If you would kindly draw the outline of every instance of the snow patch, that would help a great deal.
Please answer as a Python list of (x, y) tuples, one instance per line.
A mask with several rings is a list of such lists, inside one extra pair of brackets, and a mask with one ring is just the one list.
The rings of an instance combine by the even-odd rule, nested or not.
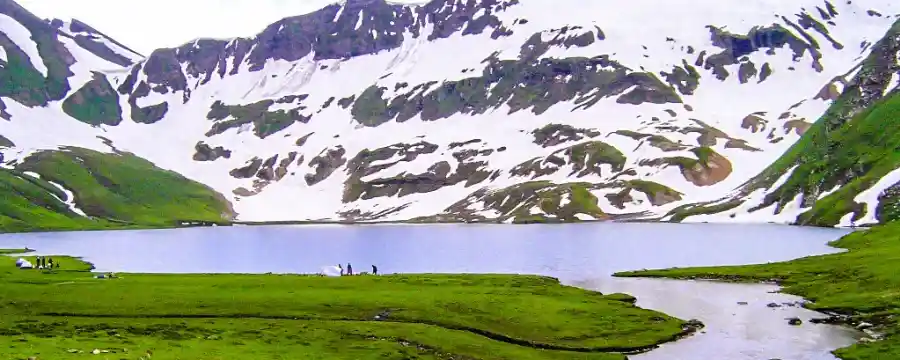
[[(856, 222), (856, 225), (870, 224), (874, 224), (878, 222), (876, 215), (876, 211), (878, 204), (878, 197), (882, 194), (884, 190), (900, 182), (900, 169), (895, 169), (883, 177), (870, 188), (858, 194), (854, 199), (854, 201), (865, 205), (866, 213), (860, 220)], [(841, 225), (850, 225), (842, 222)]]
[(31, 32), (23, 25), (8, 15), (0, 14), (0, 28), (7, 37), (20, 49), (26, 54), (34, 68), (46, 78), (48, 71), (38, 50), (36, 42), (33, 41)]

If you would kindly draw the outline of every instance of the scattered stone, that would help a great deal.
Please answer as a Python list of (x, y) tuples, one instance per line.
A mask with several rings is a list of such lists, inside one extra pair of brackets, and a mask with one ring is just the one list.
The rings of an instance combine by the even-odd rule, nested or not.
[(691, 319), (687, 321), (686, 321), (682, 328), (685, 330), (690, 330), (694, 331), (703, 328), (705, 325), (700, 321), (696, 319)]
[(739, 305), (748, 305), (748, 302), (742, 301), (736, 303)]
[(77, 353), (80, 351), (76, 349), (68, 349), (67, 352), (70, 353)]
[(857, 328), (858, 329), (863, 330), (871, 328), (875, 325), (866, 322), (862, 322), (856, 326)]
[(101, 353), (102, 352), (98, 349), (94, 349), (92, 352), (92, 354), (97, 355)]
[(882, 337), (882, 335), (870, 329), (863, 329), (862, 331), (870, 337), (876, 340), (880, 340)]
[(790, 325), (797, 326), (802, 324), (802, 320), (798, 318), (794, 317), (792, 318), (788, 318), (788, 322)]
[(206, 337), (206, 340), (217, 340), (221, 339), (221, 337), (217, 335), (213, 334)]
[(778, 308), (782, 307), (782, 305), (772, 302), (767, 305), (767, 307), (772, 308)]
[(390, 311), (385, 310), (374, 316), (374, 320), (386, 320), (390, 315)]

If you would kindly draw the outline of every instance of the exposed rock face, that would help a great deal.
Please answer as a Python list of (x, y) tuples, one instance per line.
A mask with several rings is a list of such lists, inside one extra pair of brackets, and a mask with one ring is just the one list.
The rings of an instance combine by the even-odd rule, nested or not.
[(324, 150), (318, 155), (310, 160), (309, 167), (314, 169), (314, 173), (309, 173), (305, 175), (306, 183), (311, 186), (316, 184), (324, 180), (336, 171), (340, 167), (346, 164), (347, 160), (345, 156), (346, 150), (341, 146), (337, 146), (336, 148)]
[(539, 129), (535, 129), (532, 133), (534, 136), (534, 143), (540, 145), (544, 148), (554, 146), (571, 141), (579, 141), (585, 138), (593, 138), (602, 134), (599, 131), (587, 129), (579, 129), (568, 125), (556, 124), (549, 124)]
[(482, 214), (489, 213), (497, 213), (501, 214), (496, 220), (504, 222), (523, 223), (558, 222), (572, 222), (587, 219), (607, 219), (608, 217), (597, 205), (598, 199), (582, 184), (567, 184), (557, 185), (547, 182), (528, 182), (506, 188), (490, 191), (480, 190), (451, 206), (442, 214), (438, 215), (437, 219), (454, 219), (458, 221), (474, 222), (491, 220)]
[[(741, 207), (741, 200), (722, 199), (791, 148), (798, 138), (839, 129), (872, 104), (899, 90), (892, 77), (900, 72), (897, 33), (884, 34), (895, 18), (858, 13), (852, 4), (804, 0), (776, 11), (750, 2), (723, 2), (708, 6), (703, 17), (682, 16), (673, 22), (658, 14), (683, 10), (670, 3), (639, 9), (623, 3), (613, 15), (606, 4), (582, 0), (520, 2), (516, 0), (430, 1), (421, 5), (404, 5), (381, 0), (350, 0), (276, 22), (251, 37), (222, 40), (199, 39), (177, 47), (154, 50), (146, 59), (80, 21), (40, 20), (7, 0), (0, 0), (0, 9), (33, 34), (30, 40), (0, 26), (0, 132), (14, 141), (7, 156), (73, 142), (113, 152), (133, 152), (211, 185), (230, 196), (243, 220), (433, 220), (531, 222), (663, 217), (676, 209), (692, 212)], [(873, 166), (829, 171), (826, 182), (791, 181), (817, 188), (804, 190), (804, 204), (810, 204), (831, 185), (846, 184)], [(645, 33), (633, 33), (630, 24), (652, 18), (665, 20)], [(766, 192), (769, 203), (783, 206), (792, 192)], [(28, 126), (52, 126), (37, 142)], [(886, 0), (872, 0), (880, 15), (894, 6)], [(801, 156), (812, 165), (825, 158), (812, 151)], [(818, 122), (826, 105), (842, 103)], [(766, 172), (765, 181), (774, 182), (776, 175)], [(801, 172), (823, 171), (811, 165)], [(549, 16), (550, 10), (569, 16)]]
[(590, 174), (605, 175), (602, 165), (608, 165), (615, 172), (622, 171), (627, 160), (621, 151), (603, 142), (597, 141), (589, 141), (558, 150), (544, 159), (535, 158), (517, 166), (510, 171), (513, 176), (526, 176), (534, 178), (555, 173), (564, 166), (570, 167), (569, 177), (583, 177)]
[(5, 137), (1, 135), (0, 136), (0, 148), (10, 148), (15, 147), (15, 145), (12, 141)]
[(207, 144), (201, 141), (196, 144), (195, 148), (196, 152), (193, 156), (193, 161), (214, 161), (220, 158), (225, 158), (227, 159), (231, 157), (231, 150), (226, 150), (223, 146), (218, 146), (214, 148), (211, 147)]
[(98, 125), (102, 124), (114, 126), (119, 124), (122, 120), (122, 110), (119, 104), (118, 95), (109, 83), (104, 75), (95, 72), (93, 78), (80, 89), (76, 91), (63, 102), (63, 110), (70, 116), (83, 122), (93, 125)]
[[(247, 125), (252, 125), (254, 134), (263, 139), (286, 128), (295, 122), (307, 123), (310, 119), (300, 114), (300, 110), (305, 109), (302, 105), (290, 110), (281, 110), (269, 111), (270, 107), (277, 102), (280, 104), (293, 103), (294, 97), (284, 100), (276, 101), (270, 99), (247, 105), (237, 105), (227, 106), (219, 101), (214, 102), (207, 116), (208, 119), (216, 121), (210, 130), (206, 133), (207, 137), (223, 133), (229, 129), (238, 128)], [(302, 102), (306, 95), (296, 99)]]
[(708, 148), (697, 150), (699, 161), (695, 162), (691, 167), (685, 164), (681, 164), (682, 173), (687, 180), (698, 186), (708, 186), (716, 184), (726, 179), (732, 173), (732, 164), (728, 159)]

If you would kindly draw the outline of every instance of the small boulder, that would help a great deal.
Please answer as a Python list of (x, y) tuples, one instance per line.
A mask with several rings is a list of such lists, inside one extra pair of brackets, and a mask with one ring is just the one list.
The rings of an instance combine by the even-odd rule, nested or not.
[(98, 349), (94, 349), (92, 352), (92, 354), (97, 355), (101, 353), (102, 352)]
[(872, 328), (874, 325), (870, 323), (864, 322), (860, 322), (856, 327), (861, 330)]
[(770, 308), (779, 308), (783, 306), (781, 305), (773, 302), (766, 305)]
[(796, 317), (792, 317), (794, 318), (788, 318), (788, 322), (790, 325), (797, 326), (802, 324), (802, 320)]
[(748, 302), (742, 301), (736, 303), (739, 305), (748, 305)]

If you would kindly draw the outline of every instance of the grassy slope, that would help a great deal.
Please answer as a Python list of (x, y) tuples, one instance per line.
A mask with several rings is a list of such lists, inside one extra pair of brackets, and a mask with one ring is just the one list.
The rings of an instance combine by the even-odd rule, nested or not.
[[(796, 222), (803, 225), (835, 226), (844, 215), (852, 213), (857, 220), (873, 209), (868, 209), (852, 200), (860, 193), (873, 185), (891, 170), (900, 167), (900, 156), (895, 150), (900, 144), (900, 92), (882, 98), (881, 94), (896, 70), (896, 53), (900, 45), (896, 40), (900, 30), (900, 21), (897, 21), (881, 40), (873, 46), (873, 50), (863, 63), (853, 82), (829, 108), (791, 148), (770, 166), (742, 187), (742, 192), (746, 195), (756, 190), (769, 187), (792, 167), (798, 166), (788, 180), (768, 196), (759, 208), (775, 205), (781, 207), (793, 201), (799, 195), (804, 197), (811, 209), (799, 216)], [(720, 213), (740, 205), (741, 199), (737, 198), (716, 206), (703, 205), (687, 206), (671, 211), (672, 221), (680, 221), (692, 215)], [(900, 212), (880, 214), (879, 219), (882, 223), (900, 218)], [(817, 201), (812, 201), (820, 194), (832, 189), (839, 185), (840, 189)], [(894, 203), (897, 199), (887, 199), (885, 203)]]
[[(63, 151), (45, 151), (32, 155), (14, 170), (0, 169), (0, 190), (2, 197), (0, 204), (0, 231), (8, 232), (17, 231), (96, 229), (114, 226), (173, 226), (179, 221), (199, 221), (220, 222), (233, 216), (230, 205), (223, 197), (204, 185), (191, 181), (175, 173), (157, 168), (150, 162), (129, 154), (107, 154), (79, 148), (69, 148)], [(59, 184), (75, 193), (75, 202), (92, 220), (73, 213), (61, 200), (67, 200), (65, 194), (42, 178)], [(35, 172), (41, 175), (41, 180), (24, 174), (18, 170)]]
[(58, 193), (56, 188), (42, 180), (15, 171), (0, 169), (0, 214), (0, 230), (6, 232), (35, 231), (52, 229), (57, 230), (69, 230), (102, 228), (110, 224), (102, 221), (93, 221), (71, 212), (67, 206), (59, 200), (66, 195)]
[[(16, 270), (12, 265), (14, 257), (0, 257), (0, 298), (9, 300), (0, 304), (0, 358), (26, 358), (79, 359), (95, 348), (116, 350), (115, 359), (136, 359), (151, 349), (154, 359), (299, 359), (434, 359), (451, 357), (458, 359), (570, 359), (623, 360), (622, 354), (542, 350), (491, 339), (470, 330), (476, 330), (523, 341), (570, 348), (642, 347), (668, 340), (682, 331), (681, 321), (656, 312), (640, 309), (618, 298), (560, 285), (555, 279), (532, 276), (490, 275), (424, 275), (364, 276), (331, 278), (311, 276), (249, 275), (159, 275), (121, 274), (119, 279), (93, 279), (86, 264), (72, 258), (55, 257), (62, 267), (51, 274), (36, 270)], [(373, 316), (389, 309), (388, 321), (374, 321)]]
[(810, 257), (782, 263), (747, 266), (655, 270), (621, 273), (616, 276), (724, 279), (734, 281), (763, 281), (776, 280), (783, 285), (785, 292), (802, 296), (814, 302), (808, 306), (816, 310), (852, 315), (852, 323), (863, 321), (878, 325), (878, 330), (888, 336), (885, 340), (873, 343), (866, 343), (839, 350), (837, 354), (843, 359), (852, 360), (900, 359), (900, 323), (895, 317), (900, 314), (900, 221), (865, 231), (849, 234), (831, 245), (851, 250), (845, 253), (823, 256)]

